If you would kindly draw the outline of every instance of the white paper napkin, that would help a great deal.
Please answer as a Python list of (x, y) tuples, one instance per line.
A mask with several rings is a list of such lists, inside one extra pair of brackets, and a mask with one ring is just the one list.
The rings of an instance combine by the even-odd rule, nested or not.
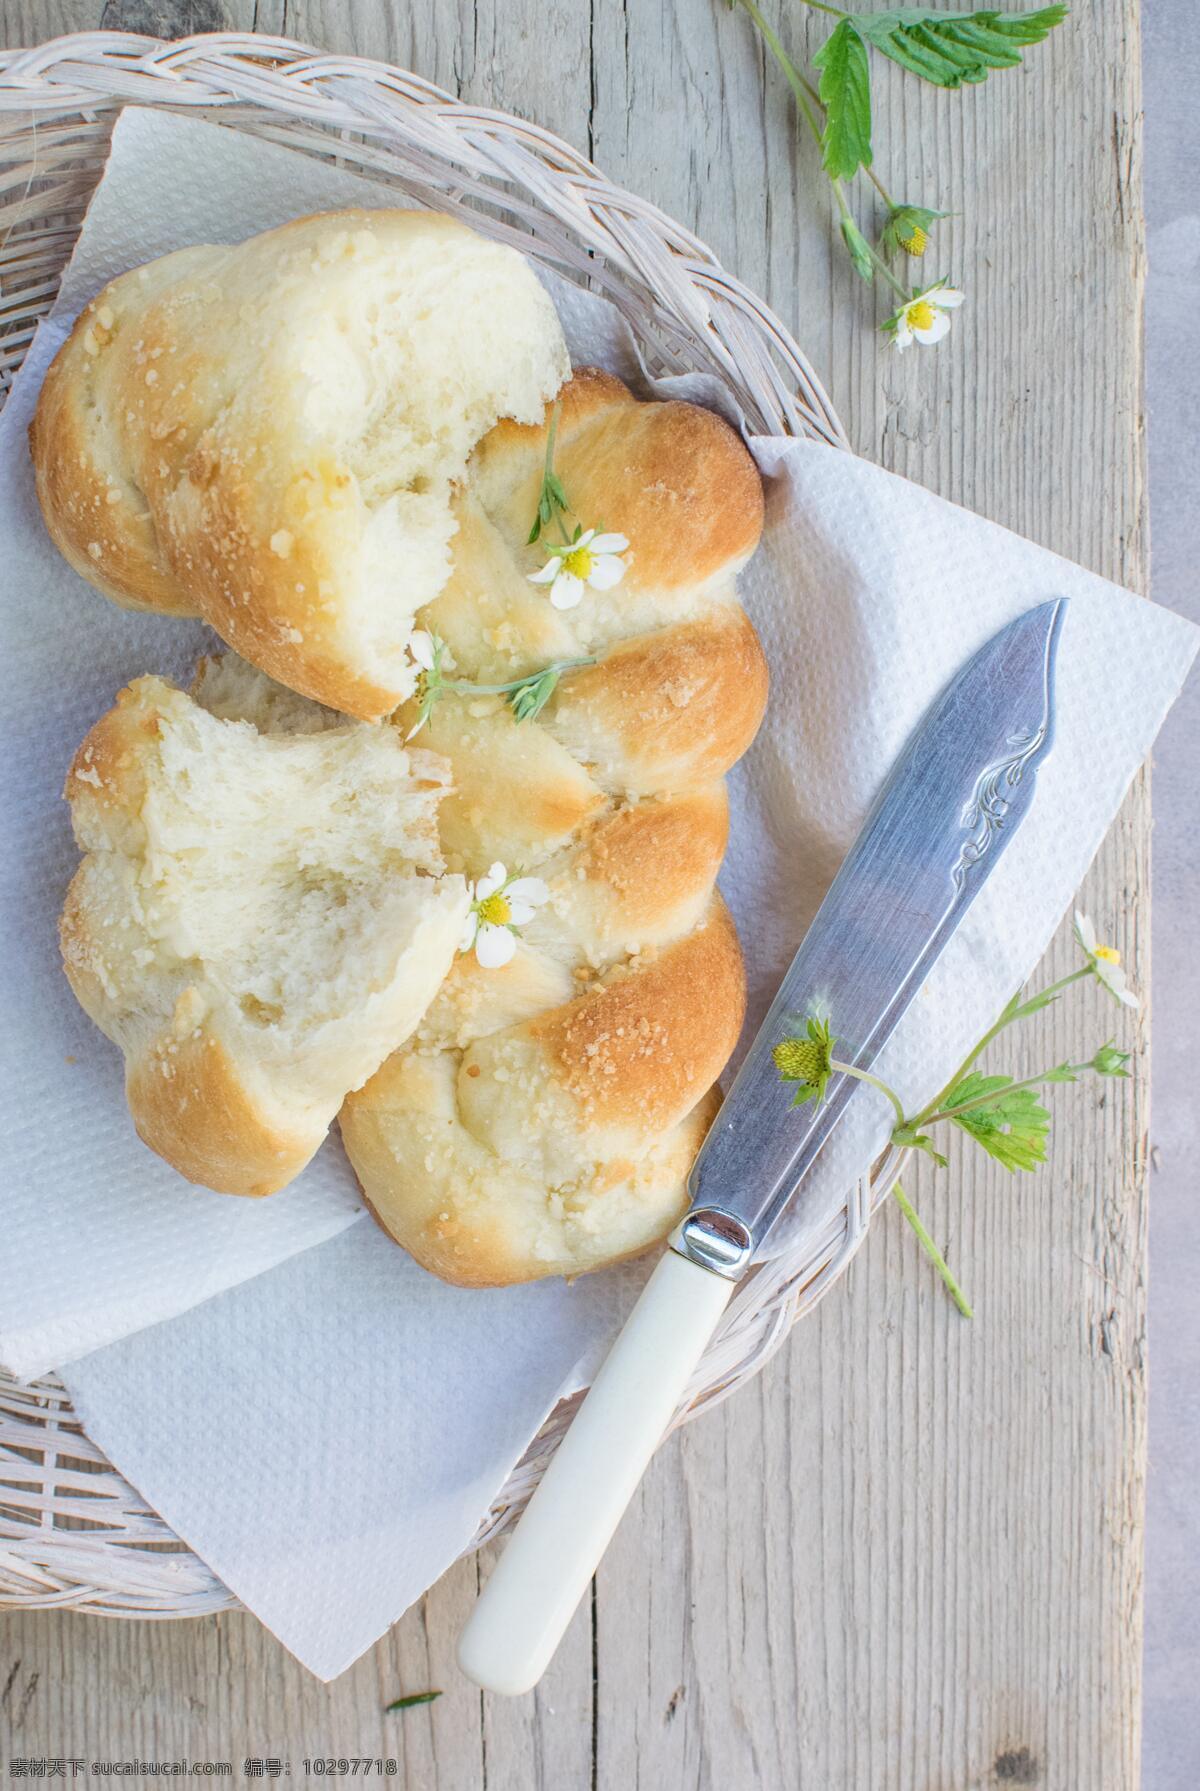
[[(118, 1337), (65, 1376), (92, 1435), (167, 1519), (313, 1671), (330, 1678), (368, 1647), (466, 1543), (525, 1442), (560, 1393), (581, 1383), (632, 1297), (640, 1269), (488, 1295), (455, 1293), (418, 1270), (369, 1223), (305, 1251), (354, 1217), (351, 1186), (334, 1144), (289, 1193), (256, 1205), (190, 1191), (130, 1139), (114, 1054), (76, 1012), (54, 963), (53, 914), (74, 858), (55, 793), (72, 746), (124, 678), (146, 669), (184, 670), (196, 647), (194, 627), (120, 615), (75, 579), (42, 540), (20, 436), (52, 345), (39, 341), (0, 429), (0, 525), (15, 544), (5, 576), (7, 622), (21, 666), (0, 723), (18, 730), (0, 760), (22, 833), (10, 921), (17, 941), (6, 1132), (0, 1208), (20, 1303), (0, 1334), (4, 1354), (27, 1372)], [(742, 586), (772, 664), (773, 696), (763, 732), (733, 779), (734, 833), (722, 881), (744, 938), (756, 1019), (908, 732), (968, 654), (1011, 616), (1053, 594), (1071, 598), (1058, 665), (1058, 741), (1032, 813), (886, 1052), (882, 1069), (911, 1100), (932, 1089), (1038, 959), (1188, 670), (1198, 633), (1179, 619), (852, 456), (812, 444), (753, 442), (768, 485), (768, 535)], [(72, 311), (115, 271), (189, 241), (235, 239), (291, 216), (334, 204), (396, 202), (390, 192), (208, 123), (127, 111), (64, 293)], [(825, 1223), (887, 1136), (888, 1116), (868, 1097), (853, 1108), (815, 1170), (789, 1249)], [(595, 359), (644, 384), (625, 326), (599, 301), (552, 282), (575, 360)], [(682, 381), (673, 389), (730, 407), (709, 380)], [(194, 1307), (150, 1332), (139, 1325)]]

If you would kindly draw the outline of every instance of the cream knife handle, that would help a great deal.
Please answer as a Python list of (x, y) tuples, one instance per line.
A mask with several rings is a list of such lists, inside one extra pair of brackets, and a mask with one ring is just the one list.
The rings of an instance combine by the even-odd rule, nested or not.
[(458, 1659), (463, 1672), (482, 1688), (514, 1696), (528, 1691), (541, 1679), (734, 1290), (735, 1283), (668, 1249), (652, 1274), (502, 1554), (459, 1640)]

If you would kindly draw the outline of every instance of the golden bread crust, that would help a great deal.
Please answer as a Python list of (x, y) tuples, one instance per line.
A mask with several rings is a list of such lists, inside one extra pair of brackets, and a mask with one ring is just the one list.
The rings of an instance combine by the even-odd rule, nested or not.
[[(736, 1043), (745, 1011), (744, 971), (733, 925), (714, 887), (729, 829), (723, 776), (751, 742), (766, 703), (767, 666), (752, 625), (737, 602), (735, 578), (762, 532), (762, 485), (744, 445), (721, 420), (687, 405), (640, 403), (613, 375), (584, 368), (560, 391), (555, 463), (573, 509), (567, 523), (626, 535), (627, 569), (619, 584), (559, 611), (527, 576), (545, 560), (545, 546), (526, 543), (545, 460), (549, 411), (538, 425), (498, 424), (477, 447), (457, 507), (456, 563), (444, 590), (419, 619), (446, 643), (452, 676), (498, 685), (563, 660), (594, 661), (565, 674), (536, 722), (518, 722), (501, 695), (443, 695), (425, 724), (428, 741), (451, 762), (455, 790), (440, 811), (446, 860), (476, 878), (496, 862), (544, 880), (547, 896), (501, 971), (460, 956), (413, 1040), (342, 1106), (342, 1136), (375, 1219), (433, 1273), (462, 1286), (491, 1286), (602, 1267), (659, 1241), (684, 1210), (688, 1171), (720, 1099), (714, 1084)], [(404, 730), (419, 718), (415, 701), (395, 717)]]
[(272, 1123), (260, 1089), (250, 1090), (243, 1074), (215, 1036), (204, 1026), (185, 1040), (158, 1037), (142, 1055), (127, 1064), (126, 1094), (136, 1129), (143, 1141), (189, 1181), (225, 1194), (264, 1197), (284, 1188), (310, 1160), (321, 1140), (312, 1136), (312, 1128), (292, 1129), (281, 1123)]
[[(361, 719), (381, 719), (412, 689), (414, 670), (405, 650), (413, 609), (443, 582), (452, 523), (449, 491), (476, 439), (508, 408), (534, 419), (567, 371), (566, 351), (551, 303), (521, 257), (442, 215), (417, 211), (351, 210), (302, 218), (233, 247), (199, 245), (119, 276), (84, 309), (47, 375), (29, 436), (38, 494), (49, 533), (74, 568), (110, 598), (129, 607), (203, 616), (244, 657), (296, 691)], [(452, 369), (437, 370), (451, 348), (468, 386), (460, 405)]]
[[(585, 1124), (628, 1123), (632, 1113), (640, 1130), (656, 1135), (678, 1123), (716, 1081), (735, 1047), (746, 1012), (745, 972), (736, 932), (724, 903), (716, 896), (707, 919), (666, 950), (651, 954), (596, 990), (528, 1024), (528, 1035), (545, 1050), (549, 1074), (557, 1078), (577, 1102)], [(468, 1076), (473, 1059), (470, 1050), (464, 1060)]]

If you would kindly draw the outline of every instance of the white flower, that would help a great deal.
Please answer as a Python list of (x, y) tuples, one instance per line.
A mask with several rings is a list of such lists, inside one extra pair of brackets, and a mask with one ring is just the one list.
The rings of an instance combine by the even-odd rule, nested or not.
[(938, 281), (902, 305), (881, 327), (892, 336), (896, 349), (904, 351), (914, 340), (924, 345), (933, 345), (948, 333), (950, 326), (948, 312), (964, 302), (965, 294), (960, 290), (949, 287), (944, 281)]
[(471, 904), (458, 949), (464, 954), (474, 949), (478, 964), (487, 969), (501, 968), (511, 960), (516, 948), (517, 930), (532, 920), (535, 910), (549, 899), (549, 888), (541, 878), (509, 876), (503, 863), (497, 862), (470, 888)]
[(530, 582), (550, 585), (550, 603), (559, 610), (574, 608), (580, 601), (586, 587), (605, 592), (619, 584), (626, 570), (626, 561), (621, 557), (629, 547), (627, 537), (617, 533), (598, 533), (592, 528), (578, 534), (570, 543), (550, 547), (551, 557), (541, 570), (529, 576)]
[(435, 637), (429, 632), (423, 629), (414, 629), (409, 638), (408, 650), (419, 667), (426, 671), (433, 671), (436, 660), (436, 648)]
[(444, 645), (439, 637), (423, 629), (414, 629), (409, 638), (408, 650), (419, 669), (414, 693), (418, 701), (418, 718), (406, 736), (406, 743), (414, 738), (425, 726), (436, 702), (441, 694), (444, 683), (441, 672), (441, 661)]
[(1087, 957), (1098, 980), (1117, 1001), (1132, 1008), (1139, 1007), (1139, 998), (1127, 984), (1126, 976), (1121, 964), (1120, 953), (1114, 948), (1098, 942), (1094, 926), (1089, 917), (1076, 910), (1074, 918), (1076, 939)]

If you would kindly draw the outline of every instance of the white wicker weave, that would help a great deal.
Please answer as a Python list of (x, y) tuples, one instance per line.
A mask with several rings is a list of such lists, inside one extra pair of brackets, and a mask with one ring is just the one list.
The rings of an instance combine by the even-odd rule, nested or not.
[[(41, 318), (50, 307), (103, 164), (115, 115), (126, 101), (191, 112), (352, 169), (468, 221), (613, 301), (633, 328), (652, 372), (712, 371), (730, 386), (755, 431), (809, 436), (845, 448), (845, 434), (807, 361), (771, 311), (719, 266), (705, 246), (651, 205), (615, 187), (562, 141), (514, 117), (462, 104), (410, 74), (364, 59), (326, 56), (283, 40), (224, 34), (174, 42), (94, 32), (0, 55), (0, 400), (6, 391)], [(228, 1590), (175, 1536), (84, 1435), (63, 1389), (53, 1378), (22, 1387), (0, 1371), (0, 1603), (76, 1607), (116, 1616), (167, 1617), (203, 1614), (237, 1605)], [(720, 1400), (757, 1371), (847, 1264), (895, 1173), (890, 1159), (854, 1191), (817, 1250), (768, 1264), (742, 1285), (676, 1417), (677, 1424)], [(576, 1401), (560, 1404), (506, 1484), (472, 1545), (498, 1534), (524, 1505), (569, 1421)]]

